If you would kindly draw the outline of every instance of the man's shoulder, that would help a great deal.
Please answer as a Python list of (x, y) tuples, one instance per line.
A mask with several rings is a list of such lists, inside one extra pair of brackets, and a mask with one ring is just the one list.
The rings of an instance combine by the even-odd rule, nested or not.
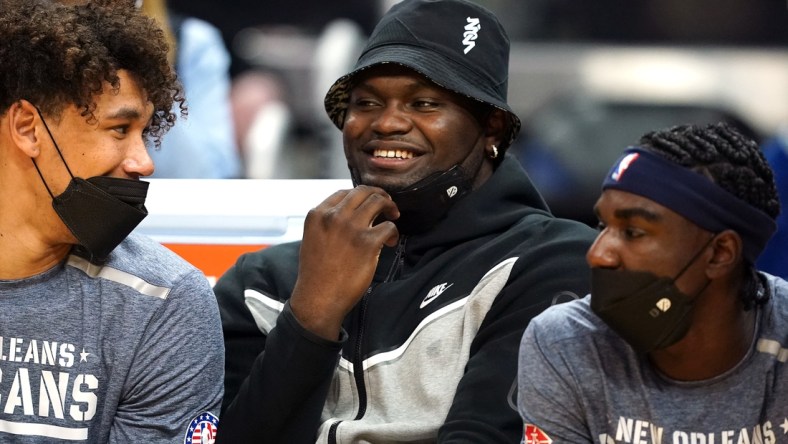
[(548, 213), (540, 212), (536, 212), (527, 213), (512, 229), (534, 232), (538, 232), (551, 235), (551, 240), (560, 239), (573, 239), (591, 242), (594, 240), (598, 233), (597, 231), (586, 224), (579, 221), (554, 216)]
[(766, 278), (770, 291), (771, 295), (769, 303), (768, 316), (769, 322), (772, 323), (770, 328), (783, 333), (788, 336), (788, 282), (782, 278), (761, 272)]
[(297, 266), (301, 242), (295, 241), (268, 246), (253, 252), (243, 254), (238, 261), (238, 265), (242, 271), (246, 269), (250, 269), (259, 271), (261, 267), (267, 268), (276, 267), (292, 268)]
[[(637, 356), (621, 337), (616, 334), (590, 310), (590, 298), (587, 296), (581, 299), (552, 306), (533, 319), (527, 327), (522, 339), (520, 351), (520, 362), (522, 366), (539, 365), (539, 362), (549, 361), (559, 373), (570, 374), (579, 381), (592, 380), (600, 373), (620, 375), (632, 374), (634, 369), (640, 365)], [(594, 392), (601, 387), (585, 387), (582, 391)]]
[(546, 341), (553, 343), (582, 338), (589, 338), (596, 335), (608, 335), (610, 331), (603, 321), (594, 314), (590, 307), (590, 295), (585, 297), (567, 302), (558, 303), (545, 310), (534, 318), (528, 326), (540, 341)]
[[(540, 273), (554, 273), (551, 278), (579, 279), (589, 282), (588, 268), (586, 262), (586, 254), (598, 233), (587, 225), (577, 221), (553, 217), (548, 214), (532, 214), (523, 218), (499, 239), (512, 247), (511, 255), (519, 257), (520, 266), (527, 271), (537, 269), (534, 265), (539, 264)], [(576, 273), (570, 271), (575, 269)]]
[(108, 264), (117, 268), (149, 270), (149, 274), (154, 275), (161, 274), (190, 272), (196, 268), (169, 249), (158, 242), (144, 235), (133, 233), (120, 244), (113, 253)]
[(584, 256), (595, 239), (598, 232), (589, 226), (579, 221), (557, 217), (549, 213), (538, 211), (526, 213), (503, 234), (502, 238), (522, 252), (524, 256), (535, 254), (550, 258), (560, 255), (569, 254), (573, 257)]
[(788, 299), (788, 281), (780, 277), (776, 276), (764, 272), (760, 272), (765, 276), (770, 287), (772, 292), (775, 296), (784, 300)]
[(184, 284), (199, 287), (206, 287), (209, 293), (210, 288), (204, 275), (195, 267), (173, 252), (147, 236), (136, 234), (131, 234), (112, 252), (107, 263), (100, 265), (91, 264), (74, 256), (69, 260), (69, 265), (81, 269), (88, 277), (114, 281), (138, 292), (166, 298), (173, 287)]

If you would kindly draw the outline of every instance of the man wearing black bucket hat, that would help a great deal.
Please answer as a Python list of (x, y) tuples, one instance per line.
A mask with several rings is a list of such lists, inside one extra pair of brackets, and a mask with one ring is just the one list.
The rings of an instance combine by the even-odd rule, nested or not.
[(605, 179), (595, 207), (601, 229), (586, 258), (592, 269), (592, 293), (588, 297), (550, 308), (533, 320), (524, 333), (520, 357), (519, 406), (525, 422), (523, 442), (600, 443), (666, 442), (677, 443), (781, 443), (788, 437), (788, 375), (785, 364), (788, 354), (788, 282), (755, 270), (753, 265), (776, 228), (775, 219), (781, 209), (773, 175), (757, 144), (724, 123), (702, 127), (683, 126), (648, 133), (637, 146), (626, 149)]
[(343, 133), (346, 156), (356, 188), (335, 192), (307, 215), (302, 242), (277, 246), (241, 257), (215, 287), (223, 318), (227, 355), (226, 402), (217, 442), (335, 443), (364, 442), (516, 442), (521, 436), (521, 422), (514, 406), (517, 346), (528, 320), (553, 303), (587, 292), (589, 277), (583, 258), (594, 232), (583, 224), (554, 218), (515, 159), (504, 155), (521, 122), (506, 102), (509, 43), (503, 28), (490, 12), (466, 0), (406, 0), (393, 7), (377, 25), (354, 70), (331, 86), (325, 101), (327, 113)]

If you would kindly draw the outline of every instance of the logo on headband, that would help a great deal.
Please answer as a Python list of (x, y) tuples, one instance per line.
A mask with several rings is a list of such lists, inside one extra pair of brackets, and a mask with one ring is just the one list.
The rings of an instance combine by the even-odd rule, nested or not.
[(611, 179), (617, 182), (620, 180), (624, 173), (635, 160), (639, 157), (639, 153), (630, 153), (621, 159), (618, 165), (611, 175)]

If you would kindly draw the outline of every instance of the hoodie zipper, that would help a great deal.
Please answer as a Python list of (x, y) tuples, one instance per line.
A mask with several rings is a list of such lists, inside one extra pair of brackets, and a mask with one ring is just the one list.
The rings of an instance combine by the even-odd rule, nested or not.
[[(375, 285), (370, 285), (360, 302), (357, 318), (356, 335), (354, 354), (352, 361), (354, 373), (354, 379), (358, 390), (359, 408), (354, 420), (358, 420), (362, 418), (366, 412), (367, 406), (367, 399), (366, 388), (364, 379), (362, 345), (363, 341), (366, 312), (368, 303), (368, 299), (373, 290)], [(391, 281), (404, 264), (404, 253), (407, 236), (401, 236), (400, 238), (392, 265), (383, 283)], [(328, 442), (332, 444), (336, 444), (336, 435), (338, 426), (344, 421), (340, 420), (333, 423), (329, 430)]]

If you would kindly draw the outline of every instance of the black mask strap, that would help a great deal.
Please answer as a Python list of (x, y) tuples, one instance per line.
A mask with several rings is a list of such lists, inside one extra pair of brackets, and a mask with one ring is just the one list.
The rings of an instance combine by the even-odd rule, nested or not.
[[(64, 158), (61, 151), (50, 130), (39, 108), (36, 106), (37, 113), (42, 121), (47, 132), (55, 147), (58, 154), (71, 178), (73, 179), (74, 177)], [(54, 195), (49, 187), (40, 170), (34, 158), (31, 159), (45, 187), (52, 198), (54, 199)]]
[(716, 236), (716, 234), (712, 234), (709, 240), (705, 243), (703, 247), (697, 251), (694, 255), (678, 273), (678, 274), (672, 279), (674, 283), (678, 278), (684, 274), (684, 273), (697, 259), (705, 250)]

